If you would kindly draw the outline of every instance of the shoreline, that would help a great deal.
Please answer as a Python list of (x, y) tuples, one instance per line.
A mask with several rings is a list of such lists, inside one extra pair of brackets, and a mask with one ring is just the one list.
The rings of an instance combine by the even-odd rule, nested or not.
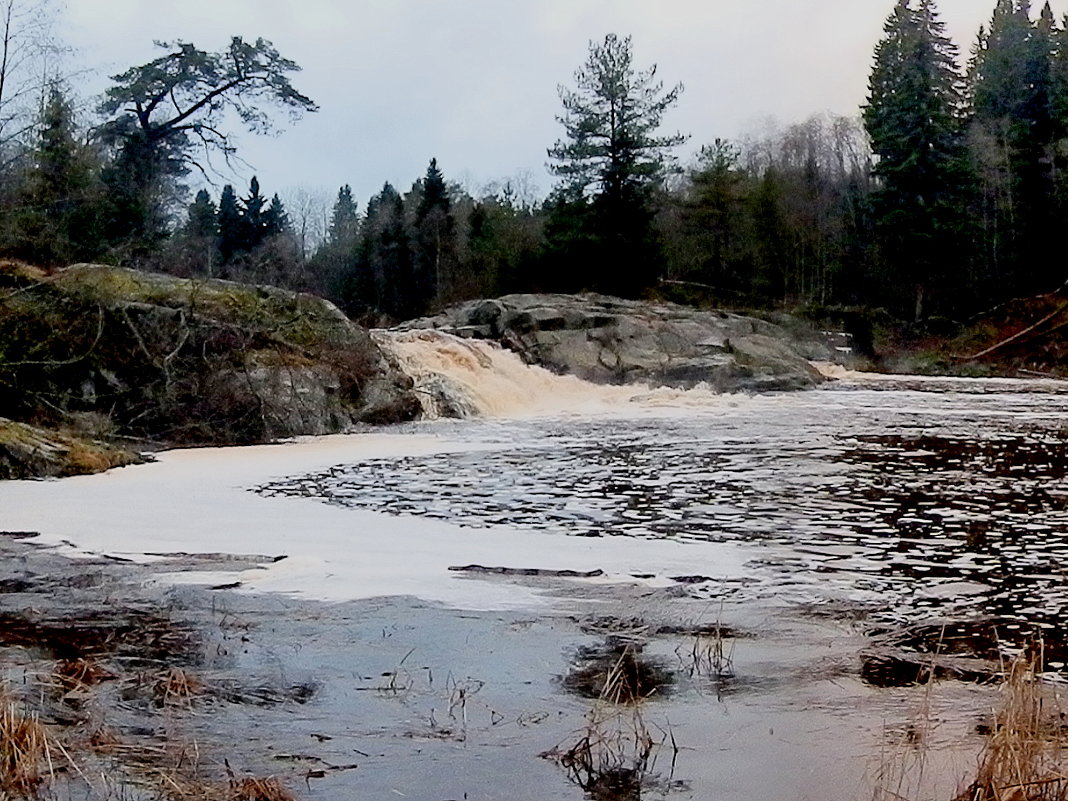
[[(816, 797), (846, 800), (872, 774), (888, 725), (907, 725), (909, 708), (925, 689), (875, 690), (858, 680), (856, 655), (865, 638), (845, 612), (838, 620), (683, 599), (665, 590), (597, 586), (588, 598), (563, 589), (557, 581), (533, 581), (556, 592), (550, 605), (537, 610), (474, 612), (398, 597), (327, 603), (278, 595), (165, 586), (154, 565), (75, 561), (25, 541), (3, 537), (6, 564), (20, 564), (21, 591), (0, 593), (0, 619), (10, 624), (0, 650), (9, 676), (13, 665), (33, 678), (11, 693), (36, 712), (86, 776), (107, 775), (112, 790), (125, 785), (134, 799), (163, 776), (220, 789), (237, 779), (272, 778), (296, 798), (374, 797), (506, 799), (522, 786), (547, 799), (580, 799), (585, 793), (546, 753), (571, 744), (602, 706), (567, 689), (565, 678), (585, 664), (581, 655), (625, 634), (672, 677), (670, 684), (639, 707), (648, 731), (669, 734), (680, 750), (676, 754), (657, 733), (658, 760), (640, 776), (646, 791), (674, 798), (706, 798), (713, 788), (737, 788), (727, 797)], [(11, 617), (47, 622), (68, 619), (72, 630), (89, 631), (87, 621), (119, 633), (137, 609), (157, 637), (111, 636), (78, 657), (110, 677), (56, 690), (56, 647), (10, 642)], [(935, 691), (954, 698), (933, 764), (943, 766), (973, 757), (980, 740), (968, 735), (991, 690), (952, 682)], [(702, 674), (689, 654), (702, 635), (688, 634), (714, 625), (729, 633), (730, 675)], [(104, 797), (104, 789), (69, 769), (51, 779), (51, 788)], [(170, 658), (144, 648), (170, 639), (180, 644)], [(729, 759), (708, 759), (726, 746)]]

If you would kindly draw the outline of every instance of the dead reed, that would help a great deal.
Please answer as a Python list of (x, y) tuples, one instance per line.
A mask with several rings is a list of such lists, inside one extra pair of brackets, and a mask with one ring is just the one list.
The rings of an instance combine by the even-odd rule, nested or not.
[(653, 695), (669, 691), (674, 681), (673, 673), (665, 667), (660, 659), (646, 655), (641, 642), (627, 637), (612, 635), (601, 645), (580, 649), (578, 656), (578, 664), (564, 677), (562, 682), (565, 688), (585, 697), (615, 704), (636, 704)]
[(24, 714), (16, 703), (6, 699), (0, 702), (0, 790), (14, 795), (29, 796), (34, 794), (52, 771), (51, 755), (46, 731), (35, 714)]
[(1000, 708), (996, 711), (989, 739), (981, 755), (975, 778), (957, 797), (956, 801), (1068, 801), (1068, 767), (1065, 763), (1065, 731), (1048, 693), (1037, 677), (1038, 663), (1035, 659), (1019, 658), (1010, 665), (1002, 688), (1003, 698)]
[(165, 675), (156, 682), (153, 688), (153, 694), (154, 702), (157, 707), (176, 706), (189, 707), (197, 696), (202, 695), (205, 690), (205, 684), (200, 678), (188, 671), (178, 668), (171, 668)]
[(624, 647), (615, 664), (606, 674), (600, 696), (587, 714), (587, 724), (578, 734), (578, 739), (569, 745), (563, 743), (540, 755), (559, 763), (571, 780), (597, 801), (639, 801), (642, 788), (654, 769), (659, 748), (670, 738), (674, 748), (674, 741), (669, 732), (657, 731), (661, 736), (657, 739), (645, 721), (642, 711), (642, 702), (649, 694), (641, 692), (636, 684), (634, 671), (635, 655), (630, 648)]
[[(1039, 677), (1042, 662), (1040, 646), (1029, 650), (1006, 666), (1001, 687), (1001, 701), (988, 728), (989, 737), (979, 757), (973, 779), (963, 781), (954, 801), (1068, 801), (1068, 765), (1065, 761), (1068, 733), (1053, 695)], [(908, 801), (920, 797), (933, 727), (932, 698), (933, 675), (930, 671), (920, 710), (901, 732), (893, 753), (885, 754), (876, 779), (873, 801)]]
[(675, 652), (688, 666), (688, 672), (691, 678), (697, 678), (709, 681), (719, 690), (735, 676), (733, 660), (734, 648), (734, 641), (724, 636), (724, 631), (718, 623), (710, 632), (696, 634), (691, 647), (688, 651), (681, 645)]
[(274, 776), (263, 778), (247, 777), (231, 781), (230, 788), (229, 801), (296, 801), (296, 797)]
[(881, 756), (880, 764), (876, 772), (873, 801), (909, 801), (919, 798), (927, 765), (927, 758), (933, 731), (936, 725), (933, 713), (933, 697), (934, 675), (929, 669), (926, 674), (926, 680), (918, 708), (912, 713), (910, 722), (903, 728), (895, 732), (891, 742)]

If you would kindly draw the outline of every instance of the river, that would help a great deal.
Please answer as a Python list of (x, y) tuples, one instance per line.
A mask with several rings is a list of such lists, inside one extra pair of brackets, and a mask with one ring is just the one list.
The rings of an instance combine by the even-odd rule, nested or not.
[[(681, 798), (856, 798), (877, 772), (885, 733), (906, 727), (917, 695), (892, 661), (867, 659), (879, 637), (910, 653), (932, 651), (925, 623), (946, 634), (945, 620), (963, 621), (959, 638), (975, 645), (965, 658), (1010, 656), (1040, 636), (1052, 655), (1046, 677), (1057, 682), (1064, 665), (1065, 566), (1068, 561), (1068, 385), (1052, 381), (864, 376), (845, 373), (815, 391), (769, 396), (719, 396), (708, 392), (595, 387), (501, 363), (501, 353), (453, 344), (470, 352), (470, 363), (436, 368), (430, 408), (452, 394), (452, 406), (489, 415), (270, 446), (172, 451), (152, 463), (85, 478), (0, 484), (3, 529), (41, 532), (40, 542), (72, 556), (94, 554), (167, 564), (168, 555), (213, 552), (262, 555), (255, 569), (157, 571), (163, 583), (240, 584), (243, 592), (274, 593), (362, 616), (367, 630), (404, 624), (403, 646), (430, 652), (421, 663), (453, 675), (452, 704), (436, 697), (413, 667), (404, 715), (454, 715), (458, 675), (511, 689), (463, 717), (477, 735), (460, 740), (432, 737), (369, 764), (343, 791), (392, 790), (417, 799), (510, 797), (509, 782), (537, 782), (539, 798), (581, 798), (567, 771), (536, 755), (561, 744), (591, 711), (552, 676), (567, 676), (591, 646), (631, 624), (641, 628), (641, 649), (668, 665), (674, 689), (643, 714), (682, 749), (661, 757), (643, 792)], [(981, 744), (973, 731), (990, 690), (947, 682), (939, 743), (946, 760), (967, 763)], [(678, 662), (713, 622), (730, 629), (729, 670), (701, 671)], [(315, 673), (315, 658), (339, 682), (341, 653), (315, 637), (299, 669)], [(351, 692), (342, 705), (346, 715), (369, 714), (377, 737), (400, 723)], [(469, 651), (507, 640), (515, 644), (512, 655), (488, 662)], [(540, 727), (522, 717), (535, 707), (559, 718)], [(517, 375), (489, 392), (480, 374)], [(496, 715), (520, 722), (498, 738)], [(953, 788), (949, 767), (934, 786)], [(587, 577), (545, 576), (571, 570)]]

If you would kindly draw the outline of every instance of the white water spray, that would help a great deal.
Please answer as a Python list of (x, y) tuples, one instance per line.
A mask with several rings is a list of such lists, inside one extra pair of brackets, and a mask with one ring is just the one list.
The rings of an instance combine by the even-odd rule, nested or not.
[(503, 417), (588, 412), (625, 405), (629, 408), (706, 406), (722, 402), (724, 398), (701, 384), (694, 389), (650, 388), (647, 384), (600, 385), (524, 363), (518, 355), (490, 341), (466, 339), (432, 329), (404, 331), (372, 331), (375, 341), (395, 359), (401, 369), (413, 379), (426, 418), (457, 417)]

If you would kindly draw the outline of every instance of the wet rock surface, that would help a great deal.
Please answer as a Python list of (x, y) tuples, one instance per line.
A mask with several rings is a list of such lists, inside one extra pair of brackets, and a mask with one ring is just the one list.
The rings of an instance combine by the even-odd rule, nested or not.
[(807, 359), (833, 360), (834, 352), (813, 332), (802, 337), (772, 323), (732, 313), (700, 310), (673, 304), (632, 301), (598, 295), (541, 295), (525, 294), (459, 304), (434, 317), (407, 322), (402, 329), (434, 328), (465, 337), (492, 339), (521, 355), (526, 362), (599, 383), (637, 383), (684, 388), (704, 384), (718, 391), (771, 391), (810, 388), (823, 380)]

